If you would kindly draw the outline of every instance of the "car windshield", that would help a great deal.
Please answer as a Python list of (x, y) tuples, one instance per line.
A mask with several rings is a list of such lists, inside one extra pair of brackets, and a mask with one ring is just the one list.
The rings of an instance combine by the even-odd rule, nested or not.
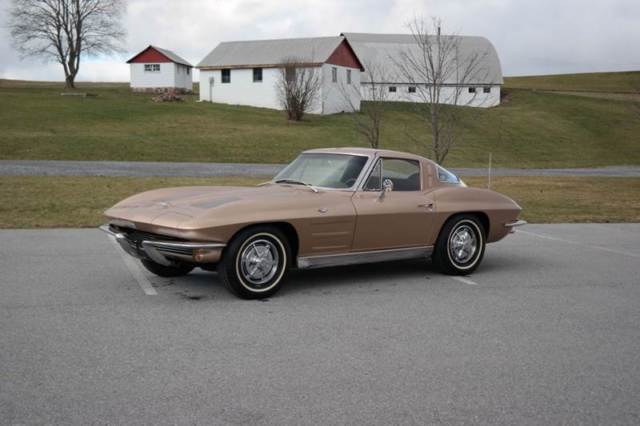
[(354, 155), (323, 153), (307, 153), (299, 156), (276, 176), (273, 181), (277, 183), (283, 183), (309, 185), (321, 187), (338, 189), (351, 188), (357, 180), (367, 160), (367, 157)]

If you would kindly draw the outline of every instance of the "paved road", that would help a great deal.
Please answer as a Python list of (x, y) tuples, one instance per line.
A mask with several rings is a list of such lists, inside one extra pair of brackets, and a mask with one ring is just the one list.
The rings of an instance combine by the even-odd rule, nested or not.
[(96, 230), (0, 230), (0, 418), (2, 424), (367, 424), (639, 424), (640, 411), (640, 225), (529, 225), (503, 242), (490, 246), (481, 270), (463, 281), (440, 275), (423, 262), (383, 264), (295, 273), (281, 294), (267, 301), (241, 301), (227, 294), (213, 273), (197, 272), (178, 280), (148, 277), (158, 295), (145, 295), (112, 242)]
[[(238, 176), (273, 176), (285, 166), (277, 164), (223, 163), (181, 163), (159, 162), (125, 162), (103, 161), (48, 161), (26, 160), (0, 160), (0, 175), (9, 176), (125, 176), (144, 177), (148, 176), (191, 177)], [(494, 176), (592, 176), (615, 177), (640, 177), (640, 166), (613, 166), (601, 168), (537, 169), (498, 168), (491, 171)], [(487, 168), (455, 168), (451, 170), (462, 176), (487, 176)]]

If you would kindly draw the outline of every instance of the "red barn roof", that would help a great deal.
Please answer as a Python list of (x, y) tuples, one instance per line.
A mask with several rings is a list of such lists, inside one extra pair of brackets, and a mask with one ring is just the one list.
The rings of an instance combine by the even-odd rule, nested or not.
[(363, 66), (347, 40), (341, 36), (323, 37), (263, 40), (222, 42), (203, 59), (196, 67), (203, 69), (245, 68), (258, 67), (272, 67), (276, 68), (282, 66), (287, 59), (294, 59), (309, 66), (318, 66), (327, 63), (364, 70)]

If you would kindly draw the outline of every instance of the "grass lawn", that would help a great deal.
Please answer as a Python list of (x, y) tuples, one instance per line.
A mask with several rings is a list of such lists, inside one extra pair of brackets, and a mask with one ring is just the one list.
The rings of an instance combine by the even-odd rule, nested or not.
[(573, 74), (568, 74), (537, 76), (505, 77), (505, 87), (510, 88), (547, 90), (570, 91), (588, 91), (622, 93), (640, 93), (640, 71), (626, 72), (591, 73)]
[[(161, 187), (193, 185), (253, 185), (265, 180), (258, 178), (161, 178), (89, 177), (0, 177), (0, 228), (96, 227), (103, 222), (102, 211), (124, 198), (142, 191)], [(573, 222), (640, 222), (640, 178), (566, 178), (544, 177), (496, 177), (492, 183), (492, 188), (513, 198), (524, 208), (522, 218), (534, 223)], [(482, 178), (465, 179), (469, 185), (484, 186), (487, 182)]]
[[(310, 116), (302, 123), (288, 123), (281, 112), (265, 109), (196, 102), (197, 96), (189, 96), (184, 103), (153, 104), (150, 95), (131, 93), (125, 84), (80, 85), (79, 90), (99, 95), (94, 97), (60, 96), (62, 86), (49, 83), (12, 82), (0, 79), (0, 159), (247, 162), (266, 163), (282, 163), (290, 161), (299, 151), (310, 148), (333, 146), (365, 146), (364, 140), (357, 135), (350, 115)], [(582, 167), (640, 164), (640, 115), (632, 101), (591, 98), (511, 89), (505, 102), (499, 107), (487, 109), (464, 108), (460, 125), (462, 140), (452, 151), (446, 162), (446, 166), (467, 167), (486, 166), (489, 152), (493, 154), (493, 167)], [(423, 126), (407, 104), (390, 104), (382, 132), (381, 147), (428, 155), (429, 138)], [(419, 144), (407, 135), (422, 135)]]

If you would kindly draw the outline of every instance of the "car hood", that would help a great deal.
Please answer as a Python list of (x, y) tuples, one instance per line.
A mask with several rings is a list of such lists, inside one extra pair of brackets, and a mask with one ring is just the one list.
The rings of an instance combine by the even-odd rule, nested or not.
[(268, 184), (263, 186), (251, 187), (223, 187), (207, 186), (168, 188), (149, 191), (132, 196), (118, 203), (106, 211), (105, 215), (111, 219), (117, 219), (138, 224), (142, 223), (174, 228), (180, 227), (197, 218), (209, 214), (213, 211), (238, 207), (266, 208), (274, 204), (286, 205), (286, 199), (297, 200), (301, 197), (317, 195), (312, 192), (310, 188), (298, 186)]

